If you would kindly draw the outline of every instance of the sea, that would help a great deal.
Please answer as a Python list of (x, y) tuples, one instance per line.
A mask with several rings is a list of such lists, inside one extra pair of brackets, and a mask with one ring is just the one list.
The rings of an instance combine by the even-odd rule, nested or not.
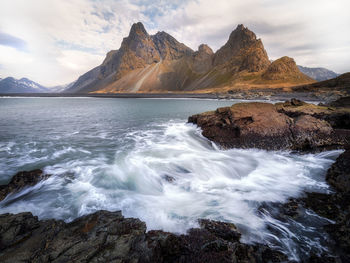
[(188, 116), (241, 102), (240, 100), (176, 99), (66, 97), (1, 97), (0, 102), (0, 184), (6, 184), (15, 173), (25, 170), (41, 169), (52, 175), (49, 179), (10, 195), (0, 203), (0, 213), (16, 213), (29, 211), (43, 220), (53, 218), (70, 222), (79, 217), (102, 209), (112, 211), (121, 210), (125, 217), (134, 217), (146, 222), (148, 231), (157, 229), (182, 234), (192, 227), (198, 227), (198, 218), (204, 218), (234, 223), (243, 234), (241, 241), (248, 243), (263, 243), (288, 254), (290, 259), (298, 260), (311, 253), (320, 254), (327, 251), (327, 236), (321, 227), (332, 222), (306, 209), (302, 211), (303, 216), (297, 220), (281, 215), (281, 208), (291, 198), (303, 197), (307, 191), (326, 193), (331, 191), (325, 181), (326, 171), (342, 151), (330, 151), (312, 154), (303, 154), (287, 151), (268, 151), (256, 149), (222, 149), (201, 135), (200, 128), (187, 122)]

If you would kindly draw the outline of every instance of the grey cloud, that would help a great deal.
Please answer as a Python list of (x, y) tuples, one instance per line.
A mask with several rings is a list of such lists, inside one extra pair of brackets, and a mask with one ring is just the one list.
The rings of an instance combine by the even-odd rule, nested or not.
[(2, 32), (0, 32), (0, 45), (8, 46), (13, 47), (17, 49), (22, 51), (26, 51), (27, 49), (27, 45), (26, 41), (6, 33)]
[(282, 33), (296, 32), (294, 31), (299, 30), (303, 27), (303, 23), (299, 23), (281, 24), (277, 25), (262, 21), (250, 21), (248, 22), (250, 29), (259, 34), (268, 35)]

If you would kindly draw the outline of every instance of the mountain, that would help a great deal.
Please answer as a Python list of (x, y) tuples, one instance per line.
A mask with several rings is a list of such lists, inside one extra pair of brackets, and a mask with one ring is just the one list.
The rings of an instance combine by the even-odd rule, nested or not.
[(302, 73), (299, 69), (294, 60), (295, 59), (285, 56), (283, 57), (278, 59), (274, 61), (270, 64), (266, 70), (262, 75), (262, 78), (266, 80), (284, 80), (290, 82), (311, 82), (314, 80), (313, 79)]
[(322, 67), (317, 68), (313, 68), (305, 67), (298, 65), (299, 70), (306, 75), (318, 81), (322, 81), (334, 78), (335, 78), (340, 75), (338, 74), (325, 68), (320, 68)]
[(73, 81), (73, 82), (67, 84), (61, 85), (50, 87), (48, 87), (49, 91), (50, 92), (55, 93), (59, 93), (63, 92), (67, 89), (71, 88), (75, 83), (77, 81)]
[(12, 77), (8, 77), (0, 80), (0, 93), (42, 93), (49, 92), (51, 91), (47, 88), (37, 83), (26, 78), (16, 79)]
[[(159, 32), (154, 35), (149, 35), (141, 22), (132, 25), (128, 36), (124, 38), (119, 49), (108, 52), (103, 63), (79, 77), (72, 87), (68, 88), (63, 92), (95, 93), (142, 92), (209, 92), (226, 91), (233, 88), (247, 87), (251, 85), (264, 87), (283, 83), (285, 85), (307, 84), (314, 81), (300, 72), (296, 65), (287, 66), (291, 63), (284, 58), (280, 60), (281, 64), (271, 63), (265, 50), (261, 39), (257, 39), (256, 35), (246, 27), (239, 25), (230, 35), (228, 40), (215, 54), (207, 44), (201, 44), (196, 52), (165, 32)], [(287, 65), (282, 68), (282, 64)]]

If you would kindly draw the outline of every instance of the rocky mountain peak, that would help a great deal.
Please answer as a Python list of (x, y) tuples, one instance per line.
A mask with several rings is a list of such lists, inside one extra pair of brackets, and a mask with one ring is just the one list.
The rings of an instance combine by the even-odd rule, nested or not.
[(216, 66), (221, 65), (225, 65), (229, 64), (233, 71), (238, 71), (247, 70), (250, 72), (255, 72), (265, 70), (270, 64), (268, 57), (261, 40), (256, 37), (255, 33), (251, 31), (246, 27), (240, 23), (236, 28), (230, 35), (228, 40), (225, 45), (218, 50), (215, 55), (213, 64)]
[(186, 55), (191, 55), (194, 51), (188, 47), (182, 43), (181, 43), (169, 34), (163, 31), (160, 32), (157, 32), (155, 35), (151, 36), (152, 39), (163, 60), (167, 59), (171, 60), (176, 59), (178, 59)]
[(148, 34), (144, 26), (141, 22), (137, 22), (139, 23), (134, 23), (131, 28), (129, 33), (129, 37), (133, 36), (134, 35), (144, 35), (148, 36)]
[(206, 44), (201, 44), (198, 48), (198, 52), (201, 53), (209, 54), (210, 55), (214, 54), (213, 50)]
[(296, 63), (293, 58), (287, 57), (289, 56), (285, 56), (273, 61), (262, 76), (264, 79), (269, 80), (283, 80), (294, 81), (301, 80), (312, 81), (312, 79), (302, 73), (301, 72), (297, 66)]
[(241, 48), (246, 47), (244, 46), (249, 46), (257, 41), (257, 39), (255, 33), (251, 31), (246, 27), (242, 24), (241, 24), (237, 26), (235, 30), (231, 32), (228, 42), (226, 44), (236, 51), (237, 51)]

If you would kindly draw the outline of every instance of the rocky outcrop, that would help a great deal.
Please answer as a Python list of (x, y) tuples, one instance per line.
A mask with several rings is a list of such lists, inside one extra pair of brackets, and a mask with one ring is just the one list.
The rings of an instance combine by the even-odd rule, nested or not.
[(284, 149), (303, 150), (314, 150), (319, 148), (344, 145), (346, 140), (337, 134), (328, 122), (308, 114), (288, 115), (282, 109), (290, 105), (295, 108), (302, 107), (307, 108), (311, 104), (305, 104), (292, 99), (292, 102), (287, 102), (284, 104), (255, 103), (239, 103), (230, 107), (218, 108), (216, 111), (199, 114), (189, 117), (189, 122), (196, 124), (202, 128), (202, 133), (204, 136), (225, 148), (258, 148), (272, 150)]
[(19, 172), (14, 176), (12, 178), (8, 184), (4, 185), (0, 185), (0, 201), (4, 199), (7, 195), (11, 193), (16, 192), (28, 186), (32, 186), (38, 183), (39, 181), (47, 179), (51, 175), (45, 174), (42, 170), (38, 169), (37, 170), (29, 171), (25, 171)]
[(0, 215), (0, 262), (136, 262), (283, 262), (287, 260), (286, 256), (263, 245), (247, 245), (239, 242), (240, 234), (233, 224), (206, 220), (199, 220), (201, 228), (192, 229), (185, 235), (177, 235), (161, 231), (150, 231), (146, 234), (146, 224), (137, 219), (131, 218), (124, 218), (120, 212), (99, 211), (90, 215), (81, 217), (70, 223), (53, 220), (46, 220), (40, 221), (30, 213), (10, 214)]
[[(276, 106), (278, 111), (290, 117), (294, 118), (299, 116), (306, 115), (310, 116), (327, 121), (334, 129), (350, 129), (350, 108), (345, 105), (345, 100), (339, 100), (338, 105), (341, 107), (336, 107), (324, 105), (317, 105), (305, 103), (294, 99), (290, 102), (282, 103), (277, 103)], [(333, 103), (336, 104), (336, 102)], [(343, 103), (343, 105), (340, 104)]]

